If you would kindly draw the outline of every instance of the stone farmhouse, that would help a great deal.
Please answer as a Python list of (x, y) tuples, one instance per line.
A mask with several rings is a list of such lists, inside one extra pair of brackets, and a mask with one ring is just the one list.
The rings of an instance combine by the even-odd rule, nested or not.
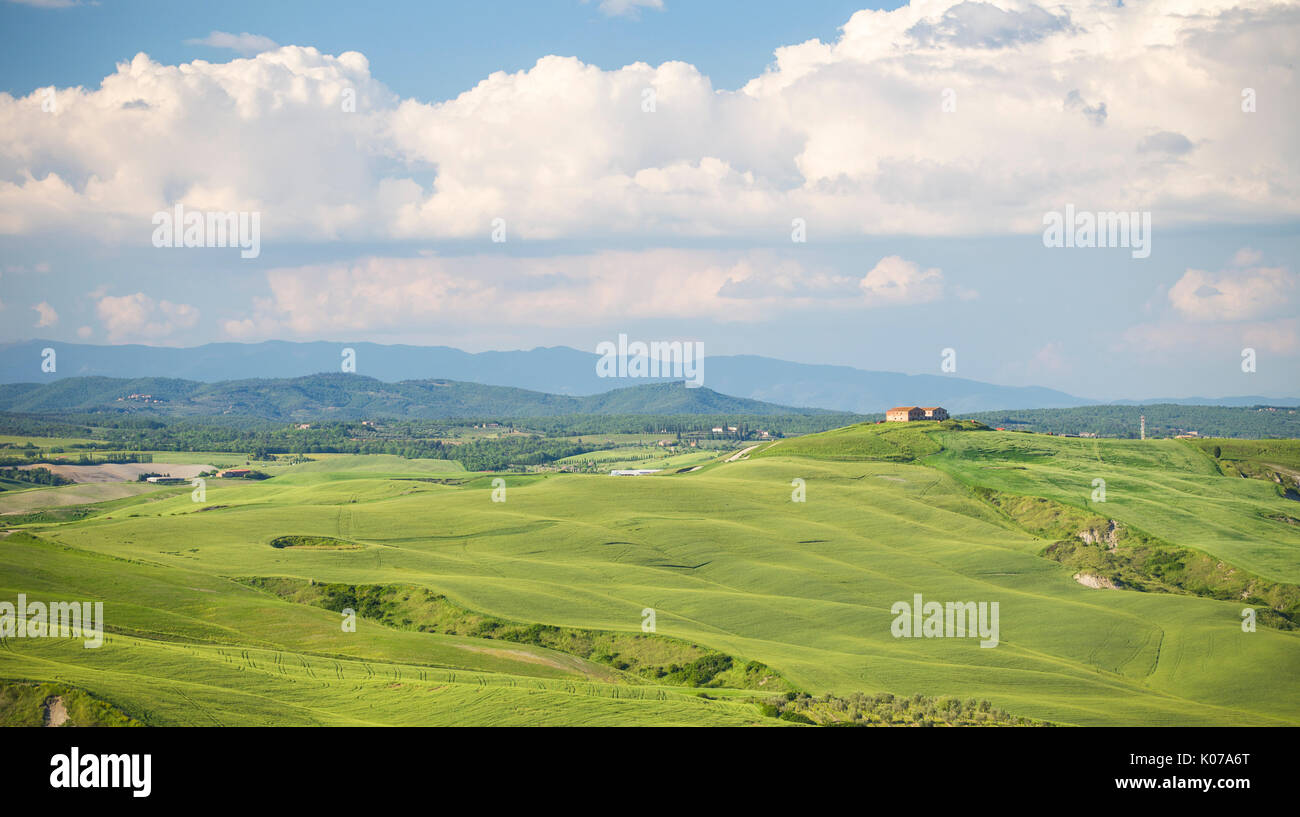
[(886, 413), (886, 420), (892, 422), (903, 422), (925, 420), (945, 420), (949, 418), (948, 412), (942, 407), (901, 406), (889, 409)]

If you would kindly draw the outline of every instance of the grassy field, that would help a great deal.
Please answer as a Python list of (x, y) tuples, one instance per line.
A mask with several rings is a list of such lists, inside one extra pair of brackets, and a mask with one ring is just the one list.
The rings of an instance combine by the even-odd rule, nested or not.
[(3, 515), (61, 506), (91, 504), (156, 492), (164, 489), (155, 484), (135, 482), (117, 482), (113, 483), (92, 483), (52, 487), (40, 487), (28, 485), (24, 490), (16, 490), (0, 493), (0, 522), (4, 522)]
[(29, 444), (41, 450), (46, 451), (53, 447), (69, 448), (75, 445), (89, 445), (101, 442), (86, 438), (40, 437), (9, 435), (0, 434), (0, 447), (10, 446), (21, 449)]
[[(34, 523), (0, 541), (0, 597), (103, 600), (110, 635), (98, 651), (61, 639), (5, 639), (0, 645), (0, 678), (64, 684), (92, 694), (144, 723), (303, 724), (725, 724), (776, 723), (755, 689), (664, 685), (622, 670), (605, 659), (552, 648), (569, 642), (515, 643), (448, 629), (421, 632), (418, 604), (406, 622), (359, 618), (355, 632), (342, 631), (339, 614), (301, 595), (270, 592), (264, 580), (414, 588), (480, 618), (616, 634), (640, 634), (644, 608), (654, 609), (658, 635), (779, 672), (783, 683), (816, 696), (915, 695), (983, 699), (1015, 716), (1079, 725), (1300, 725), (1300, 631), (1241, 628), (1243, 602), (1183, 594), (1092, 589), (1073, 579), (1074, 570), (1042, 555), (1052, 540), (1021, 525), (980, 491), (1039, 497), (1103, 516), (1278, 583), (1300, 581), (1300, 528), (1273, 517), (1300, 516), (1268, 480), (1225, 476), (1208, 453), (1185, 441), (1091, 440), (969, 430), (928, 424), (861, 426), (767, 444), (746, 459), (648, 480), (579, 474), (506, 475), (506, 496), (495, 495), (491, 477), (424, 462), (339, 457), (287, 468), (266, 482), (210, 481), (205, 503), (194, 503), (187, 490), (161, 499), (125, 499), (62, 524)], [(989, 650), (971, 638), (894, 638), (891, 606), (918, 593), (928, 601), (999, 602), (1001, 639)], [(279, 536), (341, 540), (358, 548), (273, 547)], [(1093, 502), (1094, 478), (1106, 479), (1106, 503)], [(803, 479), (807, 501), (792, 502), (794, 479)], [(815, 717), (824, 705), (790, 707)]]
[(370, 455), (317, 455), (310, 455), (314, 461), (294, 466), (272, 466), (280, 470), (291, 471), (295, 474), (318, 474), (339, 476), (346, 478), (356, 474), (378, 477), (391, 476), (420, 476), (452, 474), (466, 471), (460, 463), (448, 460), (422, 459), (407, 459), (393, 455), (382, 454)]
[(719, 456), (722, 452), (715, 450), (698, 450), (687, 447), (682, 451), (675, 452), (656, 446), (624, 447), (607, 450), (595, 451), (558, 460), (555, 465), (560, 466), (595, 462), (600, 469), (605, 471), (617, 469), (650, 469), (673, 470), (702, 464), (710, 461)]
[[(986, 433), (942, 433), (935, 435), (945, 451), (925, 461), (968, 484), (982, 485), (1013, 493), (1045, 497), (1087, 508), (1178, 544), (1198, 549), (1269, 579), (1300, 584), (1300, 527), (1269, 517), (1274, 514), (1300, 511), (1300, 505), (1281, 498), (1269, 481), (1226, 477), (1199, 447), (1179, 440), (1130, 441), (1070, 438), (1039, 435)], [(1093, 502), (1095, 479), (1105, 480), (1105, 502)]]

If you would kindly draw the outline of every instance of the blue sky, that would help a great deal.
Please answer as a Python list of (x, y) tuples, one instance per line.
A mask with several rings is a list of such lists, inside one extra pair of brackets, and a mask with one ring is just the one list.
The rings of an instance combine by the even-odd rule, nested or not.
[[(1198, 3), (1199, 16), (1180, 8), (1116, 8), (1079, 0), (1043, 7), (1027, 0), (883, 6), (666, 1), (639, 8), (558, 0), (534, 3), (394, 3), (363, 9), (340, 3), (116, 3), (58, 8), (0, 3), (0, 128), (0, 341), (38, 337), (71, 342), (181, 344), (269, 339), (433, 343), (475, 350), (564, 345), (587, 349), (622, 332), (647, 339), (702, 339), (708, 354), (747, 353), (895, 371), (938, 374), (943, 348), (957, 350), (958, 376), (1016, 385), (1038, 384), (1097, 399), (1257, 394), (1289, 397), (1300, 392), (1300, 157), (1294, 69), (1300, 18), (1286, 3)], [(241, 260), (238, 247), (156, 248), (154, 216), (179, 204), (203, 212), (258, 212), (260, 254)], [(1151, 255), (1137, 259), (1128, 247), (1045, 247), (1043, 219), (1070, 206), (1080, 211), (1149, 213)], [(1243, 350), (1255, 350), (1256, 371), (1242, 371)], [(492, 241), (497, 218), (507, 240)]]
[(663, 9), (645, 8), (624, 15), (601, 11), (600, 3), (575, 0), (477, 0), (473, 2), (386, 2), (380, 3), (232, 0), (215, 4), (105, 0), (101, 5), (47, 9), (15, 3), (0, 4), (0, 59), (4, 90), (17, 95), (45, 85), (96, 85), (118, 62), (142, 51), (163, 63), (229, 59), (230, 51), (184, 41), (206, 37), (213, 31), (260, 34), (283, 44), (310, 44), (329, 54), (356, 50), (370, 57), (372, 70), (398, 95), (443, 100), (460, 93), (494, 71), (517, 71), (531, 67), (538, 57), (550, 54), (573, 56), (606, 69), (640, 61), (655, 64), (673, 60), (689, 61), (710, 76), (718, 88), (735, 88), (763, 70), (777, 46), (816, 38), (833, 39), (849, 16), (860, 8), (896, 8), (900, 3), (822, 2), (804, 4), (796, 11), (787, 3), (761, 1), (741, 4), (710, 1), (668, 3)]

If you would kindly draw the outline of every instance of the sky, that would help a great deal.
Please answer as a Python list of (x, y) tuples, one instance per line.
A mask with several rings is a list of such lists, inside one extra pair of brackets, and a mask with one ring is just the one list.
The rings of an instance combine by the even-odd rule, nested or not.
[[(1300, 49), (1300, 3), (1271, 0), (1167, 0), (1147, 3), (930, 0), (884, 6), (635, 0), (447, 3), (102, 3), (0, 2), (0, 339), (193, 346), (213, 341), (320, 340), (447, 345), (473, 351), (565, 345), (588, 350), (615, 337), (703, 341), (707, 355), (754, 353), (788, 360), (1046, 386), (1093, 399), (1300, 394), (1300, 118), (1295, 60)], [(202, 228), (192, 243), (226, 246), (166, 246), (178, 204), (182, 215), (240, 214), (249, 228), (245, 245)], [(1088, 230), (1087, 221), (1122, 213), (1132, 230)]]

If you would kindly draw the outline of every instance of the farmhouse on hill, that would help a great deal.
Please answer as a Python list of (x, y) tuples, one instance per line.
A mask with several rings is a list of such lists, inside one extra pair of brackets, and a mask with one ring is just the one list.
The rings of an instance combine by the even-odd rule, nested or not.
[(948, 412), (942, 407), (901, 406), (889, 409), (886, 413), (886, 420), (893, 422), (903, 422), (923, 420), (945, 420), (949, 418)]

